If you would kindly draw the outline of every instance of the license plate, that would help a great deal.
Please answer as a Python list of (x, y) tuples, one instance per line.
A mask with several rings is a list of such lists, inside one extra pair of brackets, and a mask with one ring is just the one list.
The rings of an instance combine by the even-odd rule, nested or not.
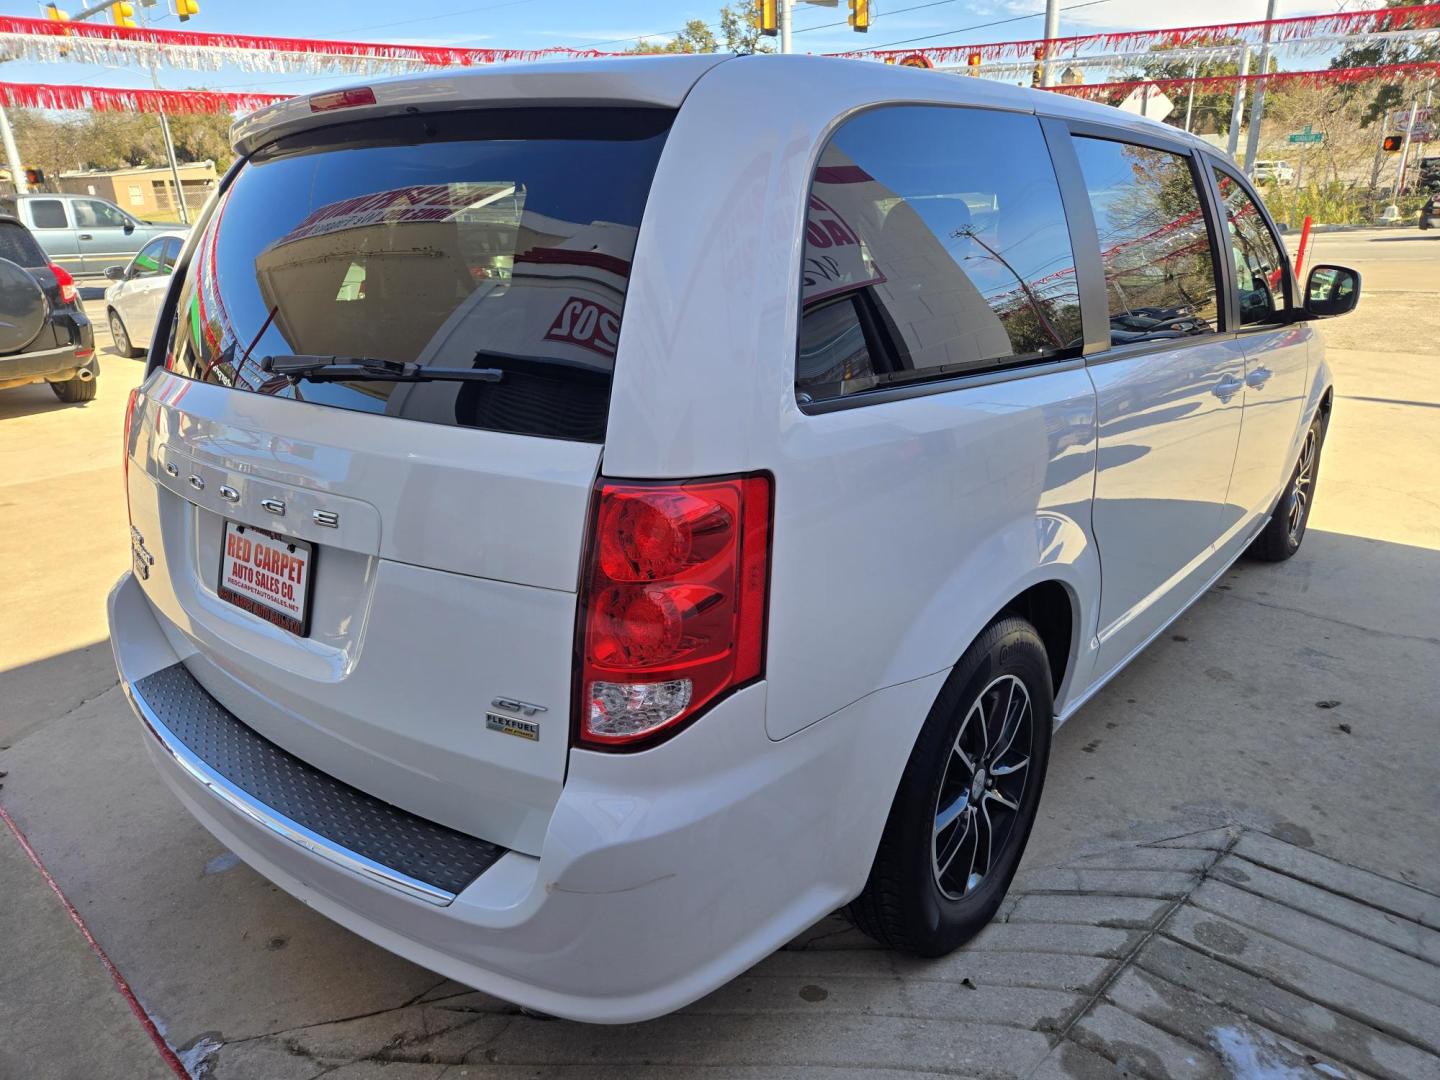
[(310, 583), (314, 562), (314, 549), (309, 542), (282, 536), (257, 527), (225, 521), (218, 595), (228, 602), (299, 636), (308, 634)]

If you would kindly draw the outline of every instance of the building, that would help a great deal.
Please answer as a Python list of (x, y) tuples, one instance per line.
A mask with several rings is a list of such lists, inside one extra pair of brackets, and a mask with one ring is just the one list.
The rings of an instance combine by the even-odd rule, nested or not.
[[(59, 175), (53, 185), (61, 193), (91, 195), (111, 202), (140, 219), (178, 220), (173, 177), (169, 166), (64, 172)], [(186, 205), (192, 212), (198, 210), (218, 183), (219, 176), (212, 160), (195, 163), (182, 163), (178, 166)]]

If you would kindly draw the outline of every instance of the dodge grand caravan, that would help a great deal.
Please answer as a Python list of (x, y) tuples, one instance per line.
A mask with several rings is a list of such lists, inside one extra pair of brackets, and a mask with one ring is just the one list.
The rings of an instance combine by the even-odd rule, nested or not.
[(885, 945), (931, 957), (961, 945), (997, 911), (1035, 820), (1053, 731), (1244, 553), (1286, 559), (1303, 541), (1333, 394), (1314, 320), (1353, 308), (1360, 284), (1353, 270), (1316, 266), (1302, 292), (1267, 212), (1232, 161), (1177, 130), (1069, 98), (937, 73), (805, 57), (691, 57), (517, 67), (397, 80), (294, 99), (242, 119), (232, 133), (239, 158), (180, 255), (124, 433), (133, 566), (109, 599), (116, 660), (157, 769), (204, 827), (273, 882), (357, 933), (444, 975), (545, 1013), (607, 1023), (655, 1017), (706, 994), (838, 906)]

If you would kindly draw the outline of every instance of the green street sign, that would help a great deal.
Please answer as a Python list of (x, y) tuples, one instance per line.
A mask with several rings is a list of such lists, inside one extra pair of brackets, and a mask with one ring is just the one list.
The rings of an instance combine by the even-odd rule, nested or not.
[(1322, 143), (1324, 138), (1324, 132), (1313, 132), (1313, 125), (1307, 124), (1303, 130), (1288, 135), (1288, 142), (1292, 144), (1313, 144)]

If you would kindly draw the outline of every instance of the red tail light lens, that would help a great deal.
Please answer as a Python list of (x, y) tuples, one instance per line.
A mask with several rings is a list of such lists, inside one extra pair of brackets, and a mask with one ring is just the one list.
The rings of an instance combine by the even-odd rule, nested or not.
[(70, 273), (58, 265), (51, 263), (49, 268), (56, 278), (62, 299), (65, 303), (75, 303), (78, 297), (78, 290)]
[(678, 729), (726, 692), (761, 676), (767, 599), (772, 487), (767, 475), (669, 483), (635, 483), (600, 480), (587, 556), (579, 624), (580, 688), (576, 731), (579, 744), (608, 748), (645, 744)]
[(372, 88), (359, 87), (314, 95), (309, 100), (311, 112), (322, 112), (376, 104), (376, 98)]

